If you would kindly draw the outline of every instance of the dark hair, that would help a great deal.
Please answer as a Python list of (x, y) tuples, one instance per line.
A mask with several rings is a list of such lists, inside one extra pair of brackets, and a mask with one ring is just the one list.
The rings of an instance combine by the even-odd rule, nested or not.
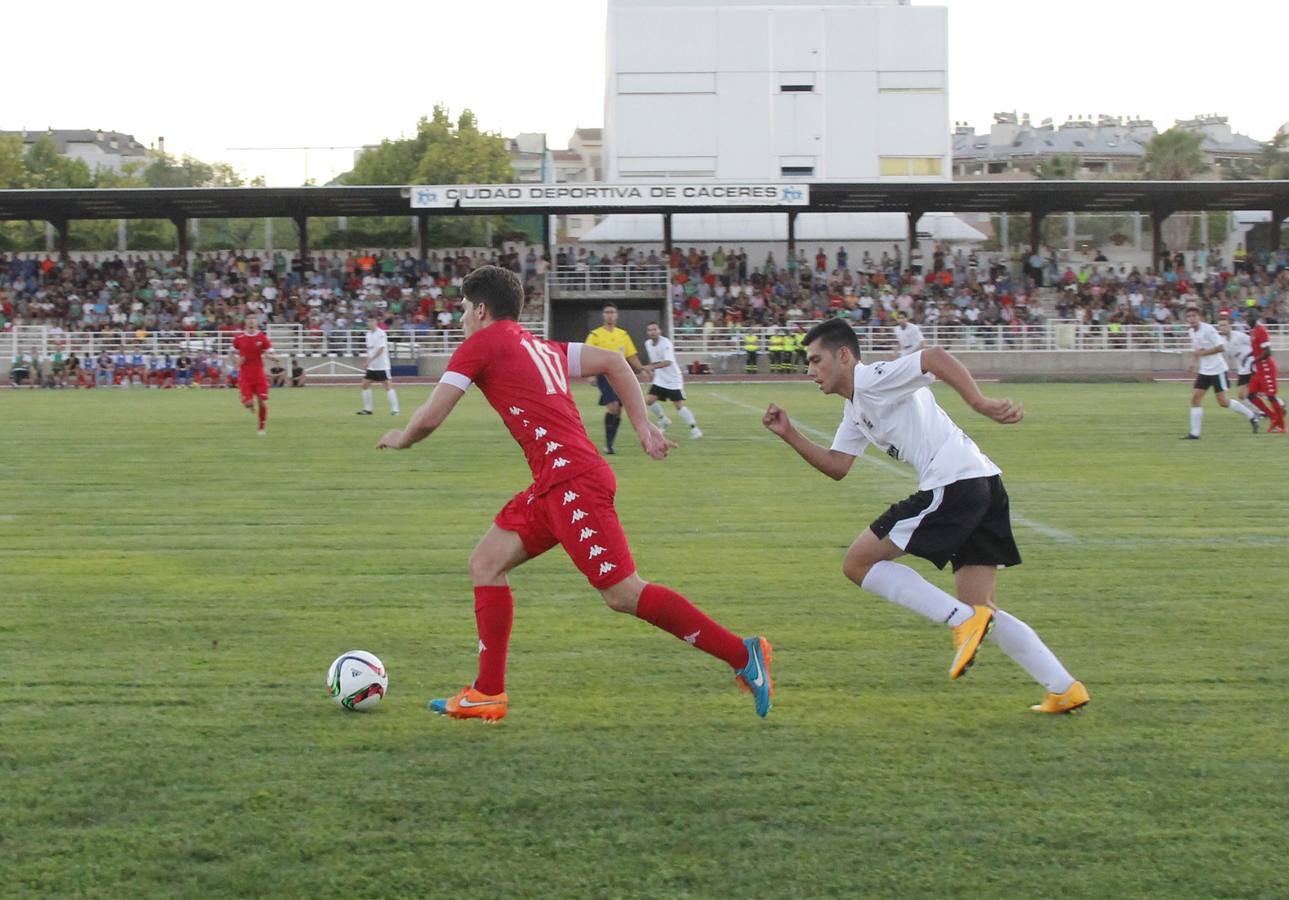
[(820, 340), (822, 348), (834, 352), (844, 347), (849, 348), (857, 360), (861, 359), (858, 340), (853, 328), (843, 319), (835, 318), (824, 321), (812, 327), (806, 334), (804, 338), (804, 344), (809, 345)]
[(1184, 311), (1187, 314), (1193, 312), (1200, 316), (1201, 312), (1198, 306), (1192, 305), (1188, 305)]
[(514, 272), (492, 265), (484, 265), (470, 272), (463, 280), (462, 291), (465, 298), (477, 305), (485, 305), (493, 319), (518, 319), (524, 300), (523, 286)]

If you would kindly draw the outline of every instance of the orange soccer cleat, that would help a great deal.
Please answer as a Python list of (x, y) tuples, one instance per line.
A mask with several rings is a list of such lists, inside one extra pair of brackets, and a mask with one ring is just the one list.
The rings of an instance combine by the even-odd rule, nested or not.
[(477, 718), (489, 723), (497, 722), (506, 715), (508, 707), (508, 698), (505, 692), (494, 695), (485, 694), (470, 686), (466, 686), (453, 697), (445, 699), (432, 699), (427, 706), (431, 711), (457, 719)]
[(1071, 713), (1087, 705), (1090, 701), (1090, 696), (1084, 685), (1076, 680), (1064, 693), (1047, 693), (1041, 703), (1030, 707), (1032, 711), (1051, 714), (1060, 714)]
[(949, 679), (956, 679), (962, 676), (971, 666), (983, 641), (992, 628), (994, 615), (993, 610), (986, 606), (976, 606), (973, 616), (961, 625), (953, 627), (953, 638), (956, 652), (949, 671)]

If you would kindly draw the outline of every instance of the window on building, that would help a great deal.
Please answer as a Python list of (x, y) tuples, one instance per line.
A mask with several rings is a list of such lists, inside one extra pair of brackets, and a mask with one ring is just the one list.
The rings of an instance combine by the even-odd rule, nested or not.
[(781, 176), (785, 177), (798, 176), (814, 176), (814, 166), (781, 166)]
[(910, 176), (938, 176), (942, 174), (943, 159), (939, 157), (904, 157), (884, 156), (879, 159), (879, 172), (881, 176), (905, 177)]

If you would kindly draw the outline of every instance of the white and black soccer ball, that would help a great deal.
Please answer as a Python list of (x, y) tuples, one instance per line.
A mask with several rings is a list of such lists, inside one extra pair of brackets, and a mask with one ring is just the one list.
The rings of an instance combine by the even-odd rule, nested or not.
[(372, 709), (381, 701), (388, 688), (388, 675), (383, 663), (375, 654), (361, 650), (352, 650), (340, 655), (330, 666), (327, 675), (327, 684), (330, 695), (341, 707), (351, 711), (364, 711)]

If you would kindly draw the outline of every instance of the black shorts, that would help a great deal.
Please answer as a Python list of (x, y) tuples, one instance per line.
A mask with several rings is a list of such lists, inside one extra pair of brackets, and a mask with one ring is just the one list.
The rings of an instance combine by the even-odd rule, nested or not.
[(682, 402), (686, 399), (682, 389), (673, 389), (657, 386), (652, 384), (648, 387), (647, 394), (662, 400), (666, 400), (674, 402)]
[(620, 402), (620, 399), (610, 384), (606, 376), (602, 374), (596, 376), (597, 382), (600, 392), (600, 398), (597, 405), (604, 406), (614, 403)]
[(364, 375), (364, 381), (373, 382), (385, 382), (389, 381), (389, 373), (383, 370), (374, 370), (366, 369)]
[(1207, 391), (1210, 388), (1219, 393), (1223, 393), (1227, 391), (1228, 387), (1228, 381), (1226, 373), (1221, 373), (1213, 375), (1198, 374), (1194, 383), (1194, 389)]
[(1253, 375), (1252, 371), (1248, 373), (1240, 373), (1238, 376), (1238, 386), (1246, 386), (1251, 382)]
[(1022, 562), (1010, 525), (1008, 496), (999, 475), (962, 480), (942, 487), (916, 493), (892, 506), (869, 526), (879, 538), (890, 536), (896, 545), (913, 555), (926, 559), (941, 569), (951, 561), (954, 572), (968, 565), (1014, 566)]

